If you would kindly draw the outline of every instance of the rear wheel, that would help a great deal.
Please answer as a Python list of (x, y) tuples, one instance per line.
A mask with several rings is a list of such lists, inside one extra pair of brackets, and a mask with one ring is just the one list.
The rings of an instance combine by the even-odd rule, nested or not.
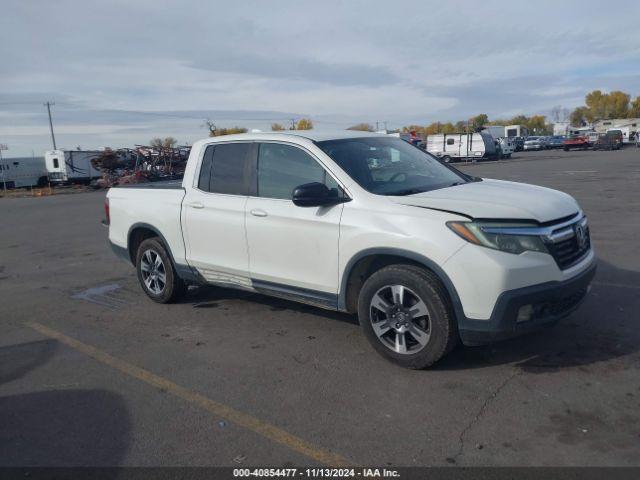
[(138, 248), (136, 259), (136, 268), (140, 284), (145, 293), (154, 301), (160, 303), (170, 303), (181, 297), (187, 290), (186, 284), (182, 280), (177, 274), (167, 250), (158, 238), (151, 238), (143, 241)]
[(359, 296), (358, 311), (359, 321), (370, 343), (381, 355), (394, 362), (407, 368), (420, 369), (428, 367), (435, 363), (454, 347), (458, 339), (457, 328), (446, 291), (440, 281), (431, 272), (414, 266), (404, 265), (393, 265), (384, 268), (375, 273), (365, 282)]

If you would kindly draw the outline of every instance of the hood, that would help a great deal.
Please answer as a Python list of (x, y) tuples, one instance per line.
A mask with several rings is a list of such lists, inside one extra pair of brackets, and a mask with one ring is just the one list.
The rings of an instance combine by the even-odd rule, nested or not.
[(543, 187), (520, 183), (489, 179), (484, 180), (407, 196), (388, 196), (391, 201), (400, 204), (453, 212), (477, 219), (505, 219), (534, 220), (542, 223), (573, 215), (579, 211), (579, 207), (576, 201), (569, 195), (559, 191)]

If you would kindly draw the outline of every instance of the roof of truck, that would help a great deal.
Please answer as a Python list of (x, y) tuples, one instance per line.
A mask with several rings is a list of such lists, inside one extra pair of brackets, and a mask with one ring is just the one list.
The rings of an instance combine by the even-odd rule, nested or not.
[[(313, 141), (337, 140), (342, 139), (364, 137), (386, 137), (386, 135), (377, 133), (348, 130), (322, 130), (318, 131), (314, 130), (285, 130), (287, 131), (265, 132), (253, 132), (214, 137), (218, 141), (231, 140), (239, 140), (244, 139), (248, 140), (263, 139), (266, 137), (299, 137), (308, 139)], [(207, 140), (213, 140), (212, 138)]]

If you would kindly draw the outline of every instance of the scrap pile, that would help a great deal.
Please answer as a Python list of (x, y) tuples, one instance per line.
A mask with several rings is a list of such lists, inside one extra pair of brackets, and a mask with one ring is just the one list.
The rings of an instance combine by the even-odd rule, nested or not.
[(95, 181), (94, 186), (98, 188), (108, 188), (115, 185), (138, 183), (182, 178), (190, 151), (191, 146), (165, 146), (157, 145), (151, 146), (137, 145), (133, 148), (106, 149), (97, 157), (91, 161), (94, 167), (102, 172), (102, 178)]

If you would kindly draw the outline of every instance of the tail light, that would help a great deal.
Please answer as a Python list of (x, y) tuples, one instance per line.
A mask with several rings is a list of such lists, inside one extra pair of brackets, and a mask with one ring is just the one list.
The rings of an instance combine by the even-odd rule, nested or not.
[(105, 212), (105, 219), (104, 223), (107, 225), (110, 225), (110, 214), (109, 199), (107, 198), (105, 198), (104, 206)]

